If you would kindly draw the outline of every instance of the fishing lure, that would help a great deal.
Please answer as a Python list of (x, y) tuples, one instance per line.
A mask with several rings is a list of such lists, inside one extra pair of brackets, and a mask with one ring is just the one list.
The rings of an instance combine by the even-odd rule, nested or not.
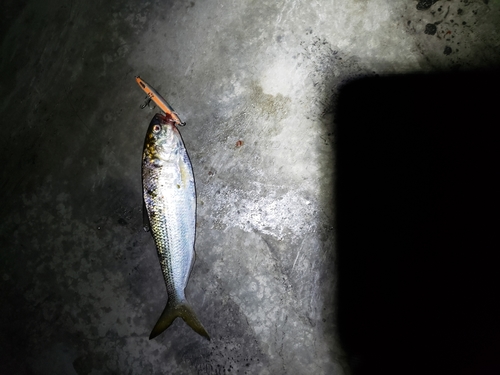
[(136, 81), (141, 88), (147, 95), (145, 103), (141, 106), (141, 110), (147, 106), (149, 107), (151, 100), (164, 112), (166, 116), (173, 121), (177, 125), (182, 126), (186, 123), (181, 121), (178, 115), (168, 102), (150, 85), (138, 76), (136, 76)]

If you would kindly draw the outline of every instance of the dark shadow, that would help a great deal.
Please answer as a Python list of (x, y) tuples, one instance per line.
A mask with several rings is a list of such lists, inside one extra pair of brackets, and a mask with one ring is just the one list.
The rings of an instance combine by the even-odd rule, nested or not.
[(341, 342), (347, 354), (353, 374), (395, 373), (400, 374), (500, 374), (500, 297), (499, 228), (500, 160), (499, 71), (364, 78), (347, 84), (340, 91), (336, 105), (335, 135), (336, 141), (336, 220), (339, 282), (338, 287), (338, 323)]
[(26, 5), (29, 0), (3, 0), (0, 4), (0, 11), (2, 22), (0, 22), (0, 46), (3, 42), (4, 38), (7, 33), (9, 29), (22, 12)]

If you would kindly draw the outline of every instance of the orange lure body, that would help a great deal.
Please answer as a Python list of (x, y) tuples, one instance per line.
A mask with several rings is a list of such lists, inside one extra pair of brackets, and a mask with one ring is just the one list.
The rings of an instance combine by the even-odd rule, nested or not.
[(177, 125), (183, 126), (185, 123), (181, 121), (178, 115), (165, 99), (150, 85), (138, 76), (136, 76), (136, 81), (143, 90), (147, 94), (149, 98), (147, 102), (149, 102), (149, 100), (153, 100), (156, 105)]

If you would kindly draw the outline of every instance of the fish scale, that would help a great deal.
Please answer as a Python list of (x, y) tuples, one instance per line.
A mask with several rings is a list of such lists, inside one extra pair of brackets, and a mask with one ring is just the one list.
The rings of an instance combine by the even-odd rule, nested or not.
[(168, 298), (167, 304), (161, 316), (151, 333), (150, 338), (155, 337), (169, 327), (177, 317), (182, 317), (197, 333), (209, 339), (208, 334), (187, 302), (184, 292), (194, 260), (196, 201), (194, 178), (190, 161), (179, 132), (169, 117), (157, 114), (151, 122), (147, 132), (144, 147), (142, 169), (144, 203), (150, 228), (156, 245), (160, 263), (167, 290)]
[(163, 197), (159, 203), (149, 209), (155, 213), (151, 223), (159, 257), (168, 292), (169, 298), (173, 298), (184, 299), (184, 292), (183, 287), (187, 284), (193, 252), (189, 250), (194, 246), (194, 229), (191, 234), (188, 228), (194, 228), (194, 223), (185, 223), (177, 218), (187, 218), (192, 215), (183, 208), (190, 203), (175, 195), (177, 189), (172, 189), (172, 196)]

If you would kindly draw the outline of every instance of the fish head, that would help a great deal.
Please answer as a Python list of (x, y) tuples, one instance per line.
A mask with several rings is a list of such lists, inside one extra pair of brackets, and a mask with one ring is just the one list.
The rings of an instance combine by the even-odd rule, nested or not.
[(178, 130), (175, 125), (175, 120), (167, 116), (156, 114), (150, 124), (146, 135), (144, 147), (144, 158), (149, 160), (155, 164), (174, 160), (178, 157), (179, 153), (183, 146), (182, 139)]

